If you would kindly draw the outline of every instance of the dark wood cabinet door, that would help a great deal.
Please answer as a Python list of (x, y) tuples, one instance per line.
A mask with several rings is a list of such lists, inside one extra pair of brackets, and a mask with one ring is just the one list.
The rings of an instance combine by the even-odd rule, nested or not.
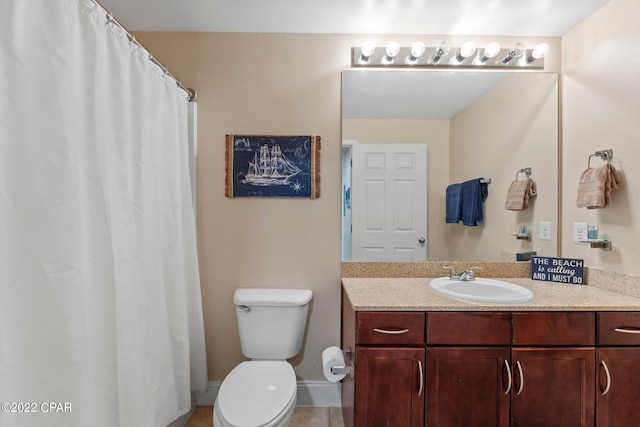
[(592, 427), (595, 423), (595, 347), (577, 347), (575, 348), (518, 348), (512, 350), (512, 360), (514, 383), (512, 394), (512, 414), (514, 427), (568, 426), (575, 427)]
[(424, 423), (424, 405), (425, 387), (424, 378), (425, 352), (424, 348), (392, 347), (358, 347), (356, 351), (355, 378), (355, 419), (354, 426), (359, 427), (422, 427)]
[(510, 420), (510, 391), (512, 380), (509, 363), (510, 349), (506, 347), (491, 348), (487, 347), (427, 347), (427, 378), (426, 427), (508, 427)]
[(617, 427), (640, 426), (640, 409), (637, 404), (640, 399), (640, 348), (599, 348), (597, 357), (598, 381), (596, 392), (597, 427)]

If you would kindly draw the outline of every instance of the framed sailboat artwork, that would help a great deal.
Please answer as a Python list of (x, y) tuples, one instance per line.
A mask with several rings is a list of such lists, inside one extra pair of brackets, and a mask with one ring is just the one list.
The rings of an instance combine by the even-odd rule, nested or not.
[(321, 138), (317, 135), (294, 136), (246, 135), (227, 134), (225, 161), (226, 161), (225, 196), (230, 198), (241, 197), (279, 197), (316, 198), (320, 197), (320, 158)]

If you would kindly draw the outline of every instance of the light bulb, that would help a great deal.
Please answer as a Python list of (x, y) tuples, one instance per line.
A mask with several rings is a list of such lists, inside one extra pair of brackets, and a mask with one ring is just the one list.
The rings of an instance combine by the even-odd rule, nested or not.
[(479, 55), (474, 59), (473, 64), (478, 65), (482, 65), (486, 63), (489, 59), (495, 57), (499, 52), (501, 47), (499, 43), (495, 42), (490, 42), (485, 48), (481, 54), (477, 54)]
[(414, 43), (411, 47), (410, 53), (405, 60), (405, 63), (411, 65), (416, 64), (418, 59), (425, 53), (426, 47), (423, 42), (418, 41)]
[(450, 49), (450, 45), (447, 41), (442, 41), (436, 48), (434, 55), (431, 57), (430, 62), (434, 64), (438, 64), (442, 57), (447, 55), (449, 53)]
[(394, 60), (394, 57), (399, 53), (400, 49), (400, 47), (398, 43), (394, 41), (392, 41), (386, 46), (385, 55), (382, 60), (383, 65), (384, 64), (392, 64)]
[(375, 46), (374, 42), (368, 40), (362, 43), (360, 50), (362, 55), (358, 58), (358, 63), (361, 64), (367, 64), (370, 62), (370, 58), (373, 54), (375, 51)]
[(544, 43), (539, 43), (541, 44), (536, 45), (534, 49), (532, 49), (531, 54), (522, 58), (518, 63), (518, 65), (525, 66), (529, 64), (538, 59), (544, 58), (548, 52), (550, 48), (548, 44)]
[(363, 57), (369, 57), (374, 54), (375, 49), (375, 45), (372, 41), (368, 40), (362, 44), (361, 49), (361, 53)]
[(519, 42), (512, 47), (504, 58), (500, 61), (504, 64), (506, 64), (515, 58), (519, 58), (523, 56), (526, 47), (523, 43)]
[(535, 59), (539, 59), (544, 58), (549, 51), (550, 50), (550, 46), (546, 43), (540, 43), (533, 49), (532, 54), (531, 56)]
[(461, 46), (459, 55), (465, 58), (469, 57), (474, 54), (474, 53), (476, 49), (475, 43), (471, 41), (467, 41)]
[(460, 48), (456, 56), (452, 58), (449, 62), (452, 65), (458, 65), (462, 63), (465, 59), (471, 56), (475, 53), (476, 48), (475, 43), (471, 41), (466, 41)]

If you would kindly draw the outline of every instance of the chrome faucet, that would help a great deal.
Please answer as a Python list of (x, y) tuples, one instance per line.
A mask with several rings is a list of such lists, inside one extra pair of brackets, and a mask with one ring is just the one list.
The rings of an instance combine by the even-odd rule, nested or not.
[(470, 281), (475, 280), (475, 274), (474, 270), (483, 268), (479, 267), (472, 267), (468, 269), (463, 270), (460, 274), (457, 274), (454, 267), (450, 266), (443, 266), (443, 268), (450, 270), (449, 279), (451, 280)]
[(470, 281), (475, 280), (475, 275), (474, 270), (477, 269), (483, 269), (480, 267), (472, 267), (472, 268), (464, 270), (459, 276), (458, 280), (463, 281)]

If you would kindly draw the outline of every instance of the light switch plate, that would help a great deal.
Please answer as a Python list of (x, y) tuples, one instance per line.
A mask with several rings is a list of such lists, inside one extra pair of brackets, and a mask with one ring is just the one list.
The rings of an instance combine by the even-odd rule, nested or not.
[(551, 240), (551, 222), (549, 221), (540, 221), (539, 230), (539, 236), (540, 240), (547, 240), (547, 241)]
[(573, 225), (573, 241), (575, 242), (579, 242), (587, 239), (587, 223), (585, 222), (574, 222)]

